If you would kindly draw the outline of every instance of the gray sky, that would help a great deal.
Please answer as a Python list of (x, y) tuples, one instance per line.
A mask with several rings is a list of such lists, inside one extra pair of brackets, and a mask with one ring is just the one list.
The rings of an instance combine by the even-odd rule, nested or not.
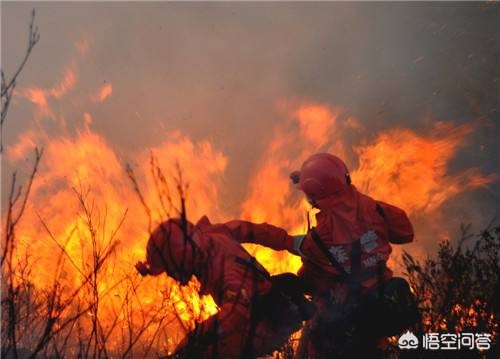
[[(34, 86), (50, 89), (62, 78), (65, 69), (72, 68), (77, 74), (76, 84), (65, 97), (49, 99), (50, 107), (63, 115), (69, 132), (81, 126), (84, 112), (92, 116), (92, 129), (105, 137), (118, 153), (123, 154), (161, 143), (164, 131), (178, 129), (195, 140), (208, 139), (229, 158), (225, 177), (227, 194), (226, 208), (235, 213), (248, 188), (247, 182), (273, 134), (272, 130), (284, 117), (277, 104), (283, 101), (310, 101), (344, 109), (344, 115), (356, 117), (373, 135), (393, 127), (403, 127), (418, 130), (426, 128), (425, 118), (461, 123), (479, 121), (479, 125), (450, 165), (450, 173), (477, 166), (486, 174), (497, 172), (500, 159), (498, 149), (500, 110), (500, 5), (496, 3), (202, 3), (54, 3), (2, 2), (2, 69), (10, 75), (24, 54), (30, 11), (34, 7), (41, 38), (18, 81), (18, 89)], [(493, 216), (499, 210), (498, 181), (489, 187), (459, 196), (443, 206), (450, 215), (465, 220)], [(4, 137), (7, 145), (16, 143), (19, 135), (34, 125), (34, 105), (19, 97), (11, 106)], [(112, 95), (101, 104), (87, 99), (105, 84), (112, 84)], [(37, 121), (37, 125), (52, 134), (60, 131), (55, 121)], [(352, 137), (352, 146), (370, 138)], [(4, 161), (3, 176), (13, 170)]]

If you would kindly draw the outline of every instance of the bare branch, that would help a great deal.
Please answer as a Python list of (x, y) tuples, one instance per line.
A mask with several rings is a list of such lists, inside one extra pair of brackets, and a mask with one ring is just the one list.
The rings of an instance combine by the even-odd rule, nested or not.
[(11, 79), (7, 82), (3, 69), (1, 72), (1, 98), (2, 106), (0, 124), (0, 153), (3, 153), (3, 127), (6, 117), (17, 79), (24, 67), (34, 47), (38, 42), (40, 38), (37, 25), (35, 27), (35, 9), (32, 10), (30, 25), (29, 24), (28, 44), (27, 49), (24, 57)]
[(38, 169), (41, 158), (43, 154), (43, 149), (41, 150), (35, 147), (35, 160), (32, 171), (27, 182), (26, 189), (22, 198), (22, 202), (15, 215), (14, 212), (17, 201), (21, 198), (22, 186), (19, 187), (16, 194), (14, 196), (16, 179), (16, 173), (13, 174), (8, 206), (5, 229), (5, 239), (3, 240), (4, 248), (2, 253), (1, 262), (2, 267), (9, 251), (12, 252), (14, 245), (14, 240), (16, 227), (19, 221), (22, 217), (24, 213), (31, 189), (34, 180)]

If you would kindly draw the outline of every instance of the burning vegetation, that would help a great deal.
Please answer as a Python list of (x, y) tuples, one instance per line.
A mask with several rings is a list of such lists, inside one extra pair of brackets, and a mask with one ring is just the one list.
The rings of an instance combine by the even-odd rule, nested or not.
[[(133, 271), (134, 260), (144, 257), (144, 247), (152, 225), (177, 212), (178, 194), (176, 190), (185, 180), (188, 209), (192, 218), (208, 213), (216, 218), (224, 219), (217, 207), (220, 181), (227, 159), (207, 142), (195, 144), (181, 134), (172, 134), (167, 143), (153, 150), (156, 156), (139, 155), (139, 163), (149, 162), (149, 171), (138, 165), (137, 175), (131, 183), (113, 151), (100, 136), (87, 129), (70, 139), (53, 139), (46, 145), (44, 154), (37, 152), (34, 170), (17, 202), (18, 196), (14, 182), (3, 241), (2, 336), (4, 354), (18, 352), (18, 356), (43, 353), (48, 356), (145, 356), (169, 353), (194, 325), (218, 310), (210, 297), (198, 297), (198, 284), (193, 280), (188, 287), (181, 287), (168, 277), (140, 279)], [(440, 247), (438, 260), (426, 260), (423, 265), (407, 253), (404, 262), (413, 288), (421, 301), (424, 315), (418, 332), (468, 330), (494, 332), (496, 328), (493, 294), (498, 272), (498, 239), (486, 230), (478, 241), (466, 236), (473, 246), (465, 251), (462, 244), (455, 250), (448, 241)], [(451, 132), (450, 138), (423, 138), (409, 131), (396, 131), (380, 136), (375, 143), (360, 150), (361, 167), (352, 175), (370, 194), (370, 172), (388, 174), (378, 178), (377, 195), (379, 199), (409, 184), (389, 174), (399, 166), (418, 166), (427, 178), (421, 179), (422, 188), (418, 187), (406, 197), (399, 192), (400, 201), (408, 206), (409, 212), (430, 210), (460, 189), (461, 176), (439, 183), (447, 161), (419, 160), (420, 152), (408, 150), (408, 157), (400, 163), (391, 157), (391, 146), (400, 146), (403, 142), (413, 146), (427, 146), (435, 158), (447, 157), (434, 155), (436, 150), (444, 149), (444, 155), (451, 157), (459, 137), (468, 133), (463, 128)], [(244, 202), (242, 217), (256, 221), (267, 221), (301, 233), (307, 226), (306, 207), (302, 200), (293, 200), (290, 186), (286, 184), (267, 194), (268, 201), (259, 200), (258, 180), (285, 177), (286, 169), (294, 165), (286, 160), (278, 173), (267, 171), (265, 162), (257, 172), (248, 199)], [(298, 257), (261, 247), (247, 246), (271, 273), (296, 272), (301, 264)], [(184, 179), (177, 178), (175, 163), (162, 162), (173, 156), (186, 165), (183, 169)], [(284, 148), (272, 143), (269, 152), (284, 158)], [(201, 168), (206, 169), (204, 178), (191, 177)], [(368, 161), (381, 156), (387, 160), (379, 164)], [(291, 132), (290, 139), (301, 134)], [(373, 150), (383, 153), (370, 155)]]
[[(420, 336), (425, 333), (490, 333), (494, 344), (498, 339), (498, 328), (500, 289), (500, 228), (491, 225), (480, 233), (475, 235), (470, 234), (470, 226), (462, 227), (462, 237), (454, 243), (446, 239), (440, 243), (437, 255), (421, 260), (415, 259), (410, 253), (404, 253), (403, 259), (408, 278), (412, 288), (418, 299), (422, 315), (422, 319), (414, 329)], [(459, 358), (484, 357), (495, 357), (498, 353), (498, 344), (490, 352), (480, 351), (472, 352), (468, 350), (457, 352), (453, 356)], [(413, 353), (413, 357), (426, 357), (425, 350), (418, 353)], [(433, 354), (437, 357), (446, 357), (446, 353)]]
[[(16, 165), (37, 144), (43, 145), (43, 150), (36, 149), (34, 163), (21, 186), (19, 176), (13, 175), (8, 201), (2, 214), (2, 357), (22, 358), (47, 357), (147, 357), (168, 355), (195, 325), (218, 311), (212, 297), (198, 295), (199, 285), (194, 279), (184, 288), (167, 276), (142, 278), (135, 273), (134, 263), (145, 256), (145, 245), (153, 228), (164, 219), (180, 214), (179, 203), (186, 202), (188, 216), (193, 220), (207, 214), (215, 223), (236, 217), (257, 222), (265, 221), (284, 228), (290, 233), (304, 233), (312, 219), (310, 206), (295, 194), (287, 176), (310, 154), (321, 150), (353, 158), (352, 182), (363, 192), (378, 199), (389, 199), (415, 217), (432, 214), (448, 199), (459, 193), (486, 185), (498, 179), (495, 175), (485, 175), (476, 168), (452, 175), (447, 173), (449, 163), (474, 129), (475, 124), (456, 125), (438, 120), (426, 131), (396, 128), (370, 136), (357, 119), (346, 117), (341, 108), (335, 109), (315, 103), (282, 106), (289, 116), (286, 122), (278, 124), (252, 177), (240, 213), (223, 213), (220, 204), (226, 167), (230, 158), (207, 140), (195, 141), (178, 131), (168, 132), (163, 143), (130, 156), (129, 166), (124, 166), (121, 158), (102, 136), (91, 129), (92, 118), (86, 113), (82, 127), (73, 135), (49, 136), (28, 131), (21, 136), (16, 145), (6, 148), (6, 159)], [(422, 243), (403, 255), (403, 263), (396, 270), (405, 272), (422, 310), (422, 321), (413, 329), (416, 334), (431, 332), (491, 332), (496, 343), (498, 323), (500, 241), (497, 228), (490, 226), (477, 236), (471, 236), (465, 226), (461, 240), (441, 242), (435, 258)], [(254, 245), (246, 245), (247, 249), (273, 274), (298, 271), (301, 258)], [(25, 90), (18, 93), (29, 98), (38, 109), (49, 113), (45, 93)], [(2, 77), (2, 125), (13, 92)], [(297, 348), (298, 332), (276, 357), (291, 357)], [(110, 83), (91, 97), (93, 102), (101, 102), (113, 94)], [(343, 139), (352, 132), (363, 139), (353, 150)], [(75, 77), (67, 74), (60, 84), (74, 87)], [(65, 94), (61, 86), (51, 90), (49, 95), (60, 98)], [(36, 31), (31, 31), (28, 55), (38, 39)], [(389, 346), (388, 356), (400, 354), (395, 347)]]

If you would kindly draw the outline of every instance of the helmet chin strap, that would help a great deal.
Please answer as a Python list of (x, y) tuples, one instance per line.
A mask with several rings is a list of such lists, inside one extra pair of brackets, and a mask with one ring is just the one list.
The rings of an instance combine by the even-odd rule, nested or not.
[(347, 185), (351, 185), (352, 182), (351, 179), (349, 172), (347, 172), (345, 173), (346, 183)]

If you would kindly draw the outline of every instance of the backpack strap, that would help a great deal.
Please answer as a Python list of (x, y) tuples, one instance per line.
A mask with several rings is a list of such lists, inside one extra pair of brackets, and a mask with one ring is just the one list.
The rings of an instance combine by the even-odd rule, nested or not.
[(353, 275), (357, 275), (360, 273), (361, 269), (361, 242), (359, 239), (352, 243), (351, 262), (351, 274)]
[(357, 285), (366, 280), (378, 276), (385, 267), (383, 264), (377, 266), (372, 269), (361, 272), (361, 246), (360, 239), (352, 243), (351, 262), (351, 273), (348, 273), (343, 266), (339, 263), (328, 249), (313, 227), (309, 232), (317, 246), (329, 260), (332, 265), (340, 274), (337, 280), (345, 280), (353, 285)]
[(310, 232), (309, 232), (314, 241), (317, 246), (323, 253), (328, 259), (334, 268), (341, 274), (341, 278), (347, 278), (349, 275), (346, 271), (344, 267), (337, 261), (333, 255), (328, 249), (324, 243), (320, 238), (315, 229), (316, 228), (311, 228)]
[(235, 258), (235, 262), (240, 265), (242, 265), (250, 269), (259, 274), (268, 280), (272, 280), (270, 275), (257, 261), (253, 256), (250, 256), (250, 258), (246, 259), (236, 256)]
[(384, 220), (386, 219), (386, 215), (382, 207), (379, 203), (376, 203), (376, 210), (379, 215), (383, 218), (384, 218)]

